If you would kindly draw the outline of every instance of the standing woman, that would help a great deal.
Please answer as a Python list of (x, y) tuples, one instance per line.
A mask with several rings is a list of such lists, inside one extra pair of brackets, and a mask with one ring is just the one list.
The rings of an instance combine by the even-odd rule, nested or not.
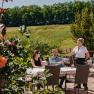
[(35, 67), (40, 67), (45, 66), (45, 62), (43, 61), (42, 60), (40, 52), (41, 51), (35, 50), (33, 54), (33, 58), (31, 60), (32, 66)]
[[(74, 63), (81, 65), (85, 65), (86, 63), (84, 62), (90, 58), (90, 57), (89, 53), (87, 49), (83, 44), (84, 44), (84, 39), (82, 38), (78, 38), (77, 42), (77, 46), (73, 49), (72, 53), (75, 54), (76, 62)], [(88, 89), (87, 84), (88, 83), (84, 83), (83, 86), (84, 86), (84, 90), (87, 90)], [(80, 89), (81, 85), (82, 84), (79, 84), (75, 87), (78, 88), (79, 87)]]

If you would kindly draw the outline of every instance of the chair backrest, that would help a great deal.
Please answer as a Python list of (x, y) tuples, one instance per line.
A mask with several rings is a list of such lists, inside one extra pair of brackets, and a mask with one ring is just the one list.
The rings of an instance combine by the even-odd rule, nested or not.
[(79, 84), (83, 83), (87, 83), (88, 81), (89, 69), (89, 65), (77, 65), (76, 67), (77, 69), (76, 70), (75, 83)]
[(70, 56), (69, 58), (70, 62), (70, 67), (73, 63), (74, 65), (74, 56)]
[(51, 76), (47, 78), (47, 85), (58, 85), (59, 83), (59, 78), (60, 70), (60, 66), (56, 65), (49, 65), (44, 68), (50, 71), (48, 72), (52, 74)]

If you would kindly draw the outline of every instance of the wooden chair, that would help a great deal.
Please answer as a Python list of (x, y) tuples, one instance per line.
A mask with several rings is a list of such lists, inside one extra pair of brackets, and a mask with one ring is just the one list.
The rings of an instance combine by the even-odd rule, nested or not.
[[(67, 80), (71, 80), (68, 82), (65, 80), (65, 92), (66, 94), (67, 83), (73, 83), (75, 84), (73, 85), (77, 84), (81, 84), (89, 82), (88, 81), (89, 70), (89, 66), (87, 65), (76, 65), (76, 74), (74, 79), (70, 79), (70, 78)], [(74, 88), (75, 92), (75, 94), (76, 94), (76, 88)], [(79, 89), (78, 87), (78, 93), (79, 91), (80, 87)], [(67, 75), (66, 74), (66, 79), (67, 79)], [(87, 94), (88, 94), (88, 90), (87, 89)]]
[(45, 69), (50, 71), (48, 72), (52, 74), (51, 76), (47, 78), (47, 85), (46, 83), (48, 89), (48, 85), (51, 85), (54, 91), (54, 85), (59, 85), (59, 78), (60, 70), (60, 66), (56, 65), (49, 65), (45, 67)]
[[(89, 82), (88, 81), (89, 69), (89, 65), (77, 65), (76, 68), (77, 66), (75, 78), (75, 83), (77, 84), (81, 84)], [(88, 88), (87, 90), (87, 94), (88, 94)], [(79, 87), (78, 90), (79, 92)]]

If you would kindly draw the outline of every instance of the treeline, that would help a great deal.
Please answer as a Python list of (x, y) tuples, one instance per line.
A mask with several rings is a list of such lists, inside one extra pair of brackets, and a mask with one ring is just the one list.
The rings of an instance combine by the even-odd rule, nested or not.
[(81, 12), (83, 8), (87, 7), (91, 9), (93, 9), (94, 2), (88, 2), (90, 1), (86, 2), (77, 1), (75, 2), (61, 3), (50, 5), (45, 5), (42, 7), (36, 5), (26, 6), (19, 7), (9, 8), (4, 16), (5, 17), (4, 19), (4, 23), (8, 26), (18, 26), (23, 24), (28, 25), (37, 25), (52, 24), (67, 24), (71, 23), (75, 21), (75, 15), (77, 12)]

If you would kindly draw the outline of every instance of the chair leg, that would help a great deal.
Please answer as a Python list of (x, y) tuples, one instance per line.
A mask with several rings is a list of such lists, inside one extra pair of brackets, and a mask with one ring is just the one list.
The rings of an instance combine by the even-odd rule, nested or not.
[(52, 85), (53, 90), (54, 92), (54, 85)]
[(87, 94), (88, 94), (88, 90), (87, 89)]
[(48, 90), (48, 86), (47, 84), (47, 88)]
[(66, 94), (67, 88), (66, 78), (65, 80), (65, 94)]
[(43, 87), (45, 90), (45, 85)]
[(35, 85), (33, 85), (32, 88), (32, 93), (34, 93), (35, 89)]
[(78, 94), (79, 92), (79, 86), (78, 88)]
[(76, 94), (76, 88), (74, 88), (75, 92), (75, 94)]
[(65, 88), (65, 94), (66, 94), (67, 90), (66, 91), (66, 86)]
[[(76, 94), (76, 88), (74, 88), (75, 92), (75, 94)], [(79, 92), (79, 88), (77, 88), (78, 94)]]

